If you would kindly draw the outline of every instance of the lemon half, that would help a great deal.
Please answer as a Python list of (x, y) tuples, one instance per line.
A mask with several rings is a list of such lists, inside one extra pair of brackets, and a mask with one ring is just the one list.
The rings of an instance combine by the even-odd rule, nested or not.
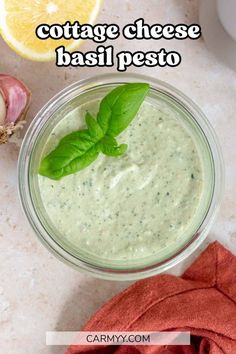
[(66, 50), (71, 51), (76, 49), (82, 41), (73, 39), (69, 40), (62, 39), (58, 40), (49, 39), (45, 40), (38, 39), (35, 33), (36, 28), (42, 24), (63, 24), (67, 21), (73, 23), (77, 21), (81, 24), (93, 24), (96, 18), (102, 0), (14, 0), (0, 0), (0, 31), (3, 38), (12, 49), (20, 55), (28, 59), (38, 61), (49, 61), (55, 59), (55, 49), (61, 45), (65, 46)]

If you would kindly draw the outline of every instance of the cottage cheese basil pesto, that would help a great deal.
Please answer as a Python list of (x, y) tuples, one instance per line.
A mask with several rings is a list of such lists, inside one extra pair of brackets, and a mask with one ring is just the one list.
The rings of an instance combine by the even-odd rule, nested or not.
[[(163, 102), (151, 102), (146, 99), (135, 118), (129, 126), (118, 138), (119, 142), (128, 143), (128, 151), (122, 156), (117, 158), (100, 155), (95, 162), (82, 171), (65, 177), (57, 181), (38, 175), (38, 182), (41, 199), (46, 213), (61, 239), (70, 244), (74, 251), (82, 252), (104, 260), (137, 262), (141, 259), (155, 257), (168, 247), (174, 253), (179, 249), (180, 245), (189, 240), (198, 227), (200, 206), (203, 195), (203, 170), (197, 147), (193, 137), (181, 121), (181, 114)], [(84, 117), (87, 111), (96, 115), (99, 105), (99, 100), (92, 100), (74, 109), (59, 121), (51, 133), (46, 144), (43, 154), (49, 153), (65, 135), (84, 126)]]

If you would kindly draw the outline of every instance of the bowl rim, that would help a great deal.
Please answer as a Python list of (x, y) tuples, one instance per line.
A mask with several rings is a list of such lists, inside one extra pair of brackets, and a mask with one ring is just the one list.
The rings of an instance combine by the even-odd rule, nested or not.
[[(96, 277), (111, 280), (135, 280), (152, 276), (163, 272), (178, 264), (192, 254), (205, 239), (216, 217), (219, 208), (223, 193), (224, 185), (224, 164), (221, 149), (217, 137), (213, 128), (204, 114), (196, 104), (188, 97), (180, 91), (171, 85), (162, 81), (147, 76), (134, 73), (111, 73), (96, 76), (76, 82), (68, 86), (59, 92), (45, 104), (37, 114), (31, 123), (24, 137), (20, 151), (18, 162), (18, 189), (22, 206), (25, 214), (33, 230), (43, 244), (60, 260), (76, 269), (90, 274)], [(91, 88), (104, 84), (119, 84), (128, 82), (148, 82), (155, 89), (161, 90), (162, 94), (168, 95), (187, 110), (194, 117), (198, 117), (197, 122), (205, 135), (212, 155), (214, 167), (215, 177), (212, 200), (206, 215), (197, 233), (176, 252), (175, 254), (160, 262), (143, 268), (122, 270), (118, 269), (112, 269), (92, 264), (76, 257), (67, 251), (51, 238), (35, 213), (30, 191), (29, 182), (29, 173), (30, 157), (35, 141), (35, 137), (55, 111), (67, 102), (80, 94), (87, 88)]]

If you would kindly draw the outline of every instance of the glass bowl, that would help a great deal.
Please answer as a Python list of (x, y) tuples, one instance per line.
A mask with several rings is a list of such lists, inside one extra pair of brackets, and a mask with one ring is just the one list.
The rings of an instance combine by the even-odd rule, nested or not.
[[(49, 101), (36, 116), (27, 131), (21, 148), (18, 167), (19, 192), (24, 211), (37, 236), (50, 251), (60, 259), (76, 269), (83, 271), (100, 278), (115, 280), (133, 280), (148, 277), (165, 271), (174, 266), (190, 255), (205, 239), (214, 220), (221, 200), (224, 181), (224, 170), (221, 152), (217, 138), (209, 122), (202, 112), (190, 99), (170, 85), (150, 77), (134, 74), (106, 74), (78, 82), (66, 88)], [(198, 150), (204, 169), (204, 180), (205, 196), (201, 206), (202, 210), (190, 238), (185, 239), (183, 234), (183, 240), (174, 251), (167, 248), (161, 257), (154, 256), (136, 263), (127, 261), (120, 262), (112, 261), (106, 262), (97, 255), (96, 257), (76, 250), (58, 235), (56, 229), (52, 227), (43, 207), (40, 198), (37, 181), (39, 163), (41, 159), (46, 142), (55, 125), (59, 121), (78, 104), (78, 99), (81, 105), (87, 100), (95, 97), (100, 99), (115, 86), (130, 82), (145, 82), (150, 84), (151, 88), (148, 99), (155, 101), (157, 97), (181, 114), (185, 122), (186, 127), (191, 130), (198, 145)]]

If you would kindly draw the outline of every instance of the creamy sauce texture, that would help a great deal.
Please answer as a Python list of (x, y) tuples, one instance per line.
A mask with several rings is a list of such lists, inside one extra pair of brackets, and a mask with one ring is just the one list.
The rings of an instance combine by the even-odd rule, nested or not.
[[(41, 197), (45, 210), (53, 225), (60, 232), (60, 237), (70, 244), (73, 249), (88, 253), (106, 260), (137, 260), (144, 257), (149, 257), (157, 254), (167, 247), (178, 249), (181, 240), (190, 238), (197, 222), (197, 215), (202, 193), (203, 185), (202, 181), (203, 177), (201, 162), (193, 139), (178, 118), (178, 114), (163, 103), (158, 106), (145, 102), (134, 121), (118, 138), (119, 143), (128, 143), (129, 147), (127, 153), (120, 158), (108, 157), (101, 154), (95, 162), (83, 171), (56, 181), (40, 176), (38, 177)], [(98, 102), (91, 102), (80, 107), (65, 117), (54, 129), (47, 143), (45, 154), (55, 147), (61, 138), (72, 131), (83, 127), (86, 109), (95, 114), (98, 108)]]

